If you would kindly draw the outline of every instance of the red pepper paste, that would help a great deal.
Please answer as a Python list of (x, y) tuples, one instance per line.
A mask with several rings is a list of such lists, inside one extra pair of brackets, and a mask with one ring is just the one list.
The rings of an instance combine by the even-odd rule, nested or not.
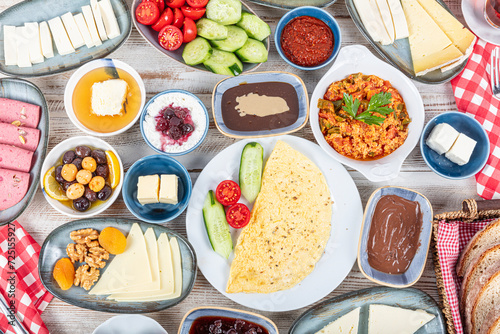
[(291, 20), (283, 29), (281, 37), (281, 46), (284, 53), (287, 58), (296, 65), (308, 67), (316, 66), (322, 63), (328, 59), (332, 53), (334, 46), (334, 37), (331, 29), (322, 20), (308, 16), (301, 16)]

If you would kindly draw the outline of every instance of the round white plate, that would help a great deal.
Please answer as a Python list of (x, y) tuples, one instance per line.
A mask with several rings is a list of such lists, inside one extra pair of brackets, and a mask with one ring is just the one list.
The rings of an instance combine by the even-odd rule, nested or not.
[(500, 45), (500, 29), (493, 28), (486, 20), (484, 14), (484, 9), (486, 0), (462, 0), (461, 8), (466, 22), (469, 27), (477, 36), (486, 41), (493, 44)]
[[(363, 213), (360, 197), (355, 183), (342, 165), (329, 156), (317, 145), (307, 140), (292, 136), (242, 140), (228, 147), (211, 160), (201, 173), (197, 179), (187, 211), (186, 224), (188, 238), (195, 249), (200, 270), (210, 283), (225, 296), (244, 306), (264, 311), (286, 311), (298, 309), (314, 303), (330, 293), (341, 283), (350, 271), (356, 259), (357, 248)], [(214, 190), (221, 181), (228, 179), (237, 181), (238, 177), (241, 153), (247, 143), (253, 141), (259, 142), (264, 147), (264, 160), (266, 161), (278, 140), (282, 140), (309, 158), (318, 166), (324, 175), (330, 190), (333, 202), (332, 209), (332, 224), (331, 235), (324, 252), (313, 272), (293, 288), (269, 294), (245, 293), (229, 294), (225, 292), (233, 254), (228, 261), (213, 251), (206, 232), (202, 212), (203, 203), (209, 190)], [(238, 231), (231, 228), (234, 246), (237, 239)], [(243, 199), (239, 201), (248, 204)]]
[(154, 320), (148, 317), (141, 315), (121, 315), (110, 318), (106, 321), (100, 325), (94, 330), (92, 334), (120, 334), (124, 333), (137, 334), (168, 334), (166, 330), (159, 324)]

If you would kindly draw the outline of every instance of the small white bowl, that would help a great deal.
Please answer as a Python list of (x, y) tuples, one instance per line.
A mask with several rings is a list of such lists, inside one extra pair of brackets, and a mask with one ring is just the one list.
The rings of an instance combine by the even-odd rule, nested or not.
[(168, 334), (166, 330), (157, 322), (153, 319), (142, 315), (134, 314), (128, 315), (121, 315), (115, 316), (109, 319), (100, 325), (94, 330), (92, 334), (103, 334), (124, 333), (147, 334)]
[[(123, 164), (116, 150), (106, 142), (98, 138), (87, 136), (76, 136), (63, 141), (54, 147), (47, 155), (42, 165), (40, 177), (40, 185), (44, 196), (48, 202), (54, 209), (63, 214), (73, 218), (87, 218), (95, 216), (104, 211), (113, 204), (114, 201), (118, 198), (123, 184), (124, 174)], [(80, 145), (84, 145), (99, 149), (112, 151), (114, 153), (118, 160), (120, 168), (120, 182), (113, 190), (111, 197), (103, 203), (96, 207), (83, 212), (78, 211), (49, 196), (44, 190), (43, 179), (46, 172), (52, 167), (60, 163), (61, 158), (67, 150), (71, 150)]]
[[(65, 88), (64, 97), (64, 104), (66, 112), (69, 118), (76, 127), (82, 131), (90, 135), (103, 137), (116, 135), (124, 132), (134, 125), (140, 116), (146, 100), (146, 91), (143, 80), (138, 73), (129, 65), (119, 60), (106, 58), (104, 59), (98, 59), (90, 62), (84, 65), (74, 72), (70, 78)], [(141, 94), (141, 103), (137, 114), (131, 122), (122, 128), (116, 131), (106, 133), (93, 131), (84, 126), (77, 118), (74, 110), (72, 101), (75, 88), (82, 77), (92, 70), (103, 67), (112, 67), (121, 69), (130, 74), (138, 84)]]

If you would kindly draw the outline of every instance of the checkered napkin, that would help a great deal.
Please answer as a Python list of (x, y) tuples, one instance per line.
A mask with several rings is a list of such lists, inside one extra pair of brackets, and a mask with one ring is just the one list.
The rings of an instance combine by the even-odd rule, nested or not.
[[(18, 318), (32, 334), (44, 334), (49, 332), (41, 318), (41, 314), (53, 297), (43, 286), (39, 278), (38, 271), (38, 263), (40, 248), (38, 244), (17, 221), (0, 227), (0, 291), (9, 304), (13, 300)], [(8, 324), (10, 320), (0, 311), (0, 329), (7, 334), (15, 334), (14, 329)]]
[(481, 123), (488, 134), (490, 142), (490, 156), (483, 170), (476, 174), (477, 188), (477, 193), (485, 199), (500, 198), (500, 100), (496, 99), (492, 94), (492, 89), (490, 85), (490, 55), (492, 50), (497, 46), (487, 43), (479, 38), (463, 72), (451, 81), (458, 109), (472, 116)]

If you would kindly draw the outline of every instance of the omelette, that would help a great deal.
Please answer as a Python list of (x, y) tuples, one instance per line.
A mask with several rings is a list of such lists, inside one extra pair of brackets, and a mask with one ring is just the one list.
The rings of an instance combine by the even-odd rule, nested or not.
[(321, 171), (311, 160), (282, 141), (278, 141), (265, 166), (262, 178), (261, 190), (254, 204), (249, 224), (243, 228), (235, 248), (235, 257), (231, 264), (230, 275), (226, 289), (227, 293), (270, 293), (291, 288), (301, 281), (313, 271), (315, 265), (322, 255), (330, 236), (332, 208), (329, 188)]

